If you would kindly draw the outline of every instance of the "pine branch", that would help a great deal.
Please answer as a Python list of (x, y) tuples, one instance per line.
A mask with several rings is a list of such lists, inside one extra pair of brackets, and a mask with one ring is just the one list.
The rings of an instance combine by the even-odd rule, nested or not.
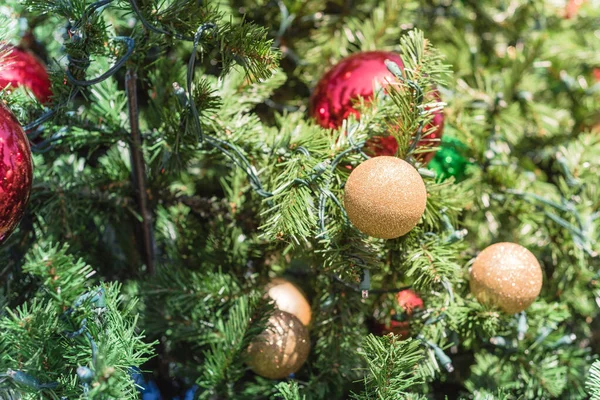
[(211, 394), (226, 391), (230, 384), (240, 379), (244, 371), (242, 364), (244, 360), (244, 352), (253, 338), (265, 330), (273, 306), (266, 301), (261, 295), (241, 296), (229, 311), (227, 322), (219, 321), (216, 327), (217, 340), (210, 344), (209, 349), (204, 353), (205, 361), (202, 375), (197, 381), (198, 385), (207, 389), (203, 397), (209, 398)]
[(423, 378), (416, 373), (417, 365), (424, 361), (425, 355), (418, 341), (412, 340), (401, 340), (393, 335), (378, 337), (370, 334), (363, 339), (360, 353), (367, 363), (367, 373), (364, 381), (366, 390), (360, 394), (354, 394), (352, 398), (357, 399), (396, 399), (406, 395), (409, 389), (424, 382)]
[[(131, 399), (137, 398), (137, 391), (129, 372), (131, 367), (138, 367), (148, 359), (153, 343), (145, 344), (137, 326), (137, 317), (132, 314), (135, 303), (123, 304), (119, 284), (105, 284), (92, 287), (89, 279), (92, 275), (91, 268), (67, 254), (67, 248), (55, 246), (47, 249), (37, 249), (29, 255), (25, 270), (34, 274), (42, 279), (42, 288), (34, 299), (0, 317), (0, 370), (7, 371), (0, 379), (1, 389), (13, 389), (27, 398), (44, 395), (50, 398), (77, 398), (85, 394), (92, 398), (100, 398), (108, 394), (116, 398)], [(79, 372), (81, 368), (87, 371), (83, 376)]]
[(589, 376), (586, 383), (586, 388), (589, 395), (592, 400), (596, 400), (600, 399), (600, 361), (595, 361), (591, 368), (590, 367)]
[(291, 400), (305, 400), (307, 396), (301, 396), (299, 388), (296, 382), (282, 382), (278, 384), (277, 383), (276, 388), (279, 392), (272, 398), (276, 399)]

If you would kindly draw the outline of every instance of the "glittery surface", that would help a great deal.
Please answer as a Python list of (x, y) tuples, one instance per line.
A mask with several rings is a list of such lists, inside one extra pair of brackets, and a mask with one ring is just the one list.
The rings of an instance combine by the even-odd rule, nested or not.
[(18, 224), (23, 214), (29, 198), (32, 182), (32, 168), (31, 153), (28, 140), (19, 123), (13, 115), (4, 105), (0, 102), (0, 243), (6, 239)]
[(379, 238), (388, 239), (399, 237), (407, 233), (414, 228), (419, 221), (425, 210), (427, 194), (424, 182), (415, 168), (403, 160), (393, 157), (383, 156), (369, 159), (353, 170), (346, 183), (345, 190), (344, 205), (350, 221), (361, 231), (368, 235)]
[(428, 164), (428, 168), (436, 172), (436, 176), (443, 180), (453, 176), (457, 182), (464, 180), (466, 173), (466, 168), (469, 164), (468, 160), (464, 155), (468, 149), (466, 145), (456, 138), (445, 136), (441, 143), (440, 148), (435, 154), (435, 156), (432, 161)]
[(503, 242), (494, 244), (486, 248), (477, 256), (472, 267), (470, 285), (471, 291), (480, 302), (492, 304), (497, 306), (507, 313), (516, 313), (524, 310), (533, 303), (541, 291), (543, 278), (541, 267), (535, 256), (523, 246), (512, 243)]
[(294, 316), (286, 312), (276, 310), (269, 320), (268, 328), (254, 339), (248, 348), (247, 361), (248, 366), (258, 375), (271, 379), (282, 379), (299, 370), (307, 359), (310, 349), (310, 341), (307, 328)]
[(268, 286), (268, 294), (275, 302), (278, 309), (289, 313), (295, 316), (305, 325), (309, 325), (312, 315), (310, 305), (305, 297), (293, 283), (281, 278), (274, 278)]
[(14, 88), (22, 85), (27, 87), (36, 97), (42, 103), (47, 103), (52, 95), (51, 88), (51, 84), (46, 69), (40, 60), (32, 54), (16, 47), (9, 46), (10, 48), (3, 60), (3, 65), (0, 66), (0, 89), (6, 88), (9, 84)]
[[(399, 55), (393, 52), (377, 51), (357, 52), (342, 60), (327, 72), (318, 83), (311, 96), (310, 113), (320, 125), (326, 128), (338, 128), (351, 113), (358, 117), (360, 113), (352, 107), (353, 100), (360, 96), (366, 99), (372, 98), (375, 81), (381, 85), (396, 79), (384, 63), (386, 59), (393, 61), (402, 69), (404, 65)], [(395, 156), (398, 148), (397, 140), (392, 136), (386, 137), (377, 137), (370, 139), (365, 147), (367, 151), (376, 156)], [(436, 112), (431, 123), (432, 124), (425, 127), (425, 131), (429, 131), (433, 125), (434, 129), (419, 142), (419, 146), (426, 146), (430, 147), (438, 145), (443, 131), (444, 117), (442, 112)], [(426, 164), (434, 156), (435, 152), (421, 153), (420, 160)], [(435, 92), (435, 98), (440, 101), (439, 93)]]

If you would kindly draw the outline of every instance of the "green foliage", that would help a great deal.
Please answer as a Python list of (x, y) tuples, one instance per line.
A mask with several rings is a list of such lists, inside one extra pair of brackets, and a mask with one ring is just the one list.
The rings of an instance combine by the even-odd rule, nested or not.
[(586, 387), (589, 395), (592, 400), (596, 400), (600, 398), (600, 361), (596, 361), (590, 368), (589, 375), (588, 379), (586, 383)]
[(391, 335), (380, 337), (369, 334), (363, 340), (360, 352), (367, 362), (368, 370), (365, 379), (365, 391), (359, 395), (355, 394), (353, 399), (394, 399), (401, 398), (406, 395), (408, 390), (424, 382), (424, 378), (414, 366), (424, 361), (425, 353), (418, 340), (400, 340), (397, 336)]
[(281, 382), (275, 387), (278, 391), (277, 395), (273, 398), (279, 399), (290, 400), (305, 400), (305, 397), (300, 395), (298, 386), (296, 382), (286, 383), (288, 382)]
[[(591, 72), (600, 64), (599, 15), (593, 4), (583, 4), (577, 17), (566, 19), (555, 3), (521, 0), (509, 3), (488, 1), (276, 1), (116, 0), (102, 4), (84, 0), (6, 0), (0, 10), (11, 22), (0, 24), (0, 39), (15, 43), (31, 32), (39, 42), (31, 48), (48, 61), (55, 97), (50, 105), (40, 105), (25, 88), (1, 91), (0, 96), (24, 125), (52, 110), (56, 112), (36, 132), (43, 144), (34, 146), (35, 181), (28, 211), (18, 231), (2, 245), (0, 256), (0, 398), (137, 398), (129, 369), (142, 365), (154, 349), (160, 356), (156, 363), (144, 365), (165, 378), (200, 384), (200, 398), (250, 399), (395, 398), (415, 399), (441, 392), (477, 399), (586, 398), (584, 379), (598, 349), (593, 337), (598, 316), (600, 232), (598, 177), (600, 141), (597, 131), (600, 89)], [(415, 165), (423, 177), (429, 194), (423, 219), (406, 237), (385, 241), (365, 236), (348, 222), (343, 206), (344, 184), (352, 170), (367, 157), (361, 149), (368, 138), (391, 134), (399, 141), (398, 155)], [(259, 378), (244, 367), (245, 348), (263, 328), (272, 307), (262, 295), (269, 279), (283, 274), (300, 285), (312, 304), (311, 352), (306, 365), (285, 383)], [(377, 49), (398, 52), (405, 64), (390, 87), (377, 89), (373, 99), (355, 99), (360, 119), (351, 116), (337, 129), (322, 129), (305, 115), (311, 89), (330, 66), (352, 52)], [(514, 241), (530, 249), (543, 265), (544, 285), (540, 298), (522, 315), (505, 315), (496, 306), (480, 304), (469, 291), (469, 263), (485, 246), (498, 241)], [(158, 266), (152, 275), (140, 259), (138, 227), (142, 215), (131, 179), (131, 94), (124, 83), (125, 70), (137, 76), (137, 99), (149, 203)], [(463, 182), (439, 181), (416, 156), (432, 149), (414, 146), (437, 111), (444, 111), (444, 134), (465, 144), (464, 156), (471, 165)], [(133, 53), (116, 73), (96, 84), (76, 88), (65, 72), (80, 80), (101, 76), (127, 54), (120, 36), (134, 39)], [(425, 307), (408, 312), (396, 301), (397, 288), (409, 286), (419, 294)], [(415, 339), (369, 335), (394, 321)], [(587, 384), (589, 394), (597, 397), (598, 367), (595, 363)], [(86, 389), (75, 372), (82, 365), (95, 372)], [(65, 334), (80, 329), (83, 321), (97, 348), (95, 360), (87, 336)], [(194, 71), (189, 63), (194, 37), (200, 28)], [(128, 282), (126, 294), (115, 282)], [(369, 298), (361, 298), (361, 290), (370, 288)]]
[(243, 361), (245, 357), (244, 352), (253, 338), (265, 330), (272, 309), (265, 305), (266, 301), (262, 299), (262, 295), (258, 294), (251, 297), (240, 297), (229, 311), (227, 322), (221, 323), (216, 326), (216, 334), (220, 336), (219, 340), (212, 342), (209, 348), (204, 354), (206, 361), (203, 366), (204, 370), (198, 381), (199, 386), (207, 389), (202, 396), (208, 398), (215, 392), (222, 391), (234, 382), (240, 379), (244, 371)]
[[(137, 390), (131, 378), (131, 368), (138, 367), (149, 358), (153, 343), (144, 343), (144, 336), (137, 327), (137, 316), (132, 312), (136, 302), (125, 302), (120, 293), (120, 285), (116, 283), (95, 284), (90, 279), (95, 273), (90, 266), (70, 255), (66, 246), (53, 246), (46, 248), (35, 248), (28, 256), (24, 269), (39, 279), (40, 285), (36, 297), (0, 317), (0, 370), (7, 371), (0, 381), (0, 392), (15, 391), (28, 400), (44, 395), (48, 398), (80, 398), (85, 393), (87, 398), (112, 398), (137, 399)], [(89, 380), (81, 381), (77, 378), (76, 371), (78, 367), (85, 367), (92, 371)]]

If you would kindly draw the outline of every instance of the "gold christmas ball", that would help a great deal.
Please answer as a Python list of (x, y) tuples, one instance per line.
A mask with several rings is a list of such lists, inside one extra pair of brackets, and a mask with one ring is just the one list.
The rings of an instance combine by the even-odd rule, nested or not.
[(306, 326), (310, 324), (312, 314), (310, 305), (301, 291), (292, 283), (282, 278), (274, 278), (267, 287), (268, 292), (268, 296), (274, 300), (278, 309), (289, 313), (295, 316)]
[(540, 264), (534, 255), (524, 247), (514, 243), (502, 242), (487, 247), (476, 257), (471, 271), (470, 290), (481, 303), (496, 305), (505, 312), (510, 314), (522, 311), (529, 307), (535, 300), (541, 291), (543, 278)]
[(370, 159), (362, 163), (352, 171), (345, 185), (344, 205), (348, 216), (353, 225), (367, 235), (378, 238), (387, 239), (397, 238), (406, 234), (416, 226), (424, 212), (426, 205), (427, 192), (422, 178), (413, 166), (399, 158), (386, 156), (378, 156)]
[(282, 379), (299, 370), (307, 359), (310, 348), (310, 340), (307, 328), (294, 315), (277, 309), (269, 319), (267, 329), (256, 337), (249, 346), (247, 352), (247, 365), (258, 375), (271, 379)]

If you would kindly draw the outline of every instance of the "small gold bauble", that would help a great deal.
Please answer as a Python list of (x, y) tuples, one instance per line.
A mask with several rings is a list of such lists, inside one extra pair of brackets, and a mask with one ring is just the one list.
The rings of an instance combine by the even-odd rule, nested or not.
[(247, 352), (247, 364), (258, 375), (271, 379), (282, 379), (299, 370), (307, 359), (310, 349), (310, 340), (307, 328), (293, 315), (276, 309), (274, 313), (269, 319), (267, 329), (256, 337), (249, 346)]
[(274, 278), (267, 287), (268, 292), (268, 296), (274, 300), (278, 309), (289, 313), (295, 316), (306, 326), (310, 323), (312, 313), (310, 305), (305, 297), (297, 287), (292, 283), (282, 278)]
[(481, 303), (496, 305), (506, 313), (515, 313), (525, 310), (533, 303), (541, 291), (543, 278), (540, 264), (534, 255), (524, 247), (514, 243), (502, 242), (487, 247), (477, 256), (471, 269), (470, 290)]
[(413, 166), (401, 159), (395, 157), (381, 156), (372, 158), (364, 162), (354, 169), (346, 182), (345, 189), (344, 205), (348, 216), (353, 225), (367, 235), (384, 239), (396, 238), (404, 235), (414, 228), (425, 211), (427, 194), (424, 182), (418, 172)]

